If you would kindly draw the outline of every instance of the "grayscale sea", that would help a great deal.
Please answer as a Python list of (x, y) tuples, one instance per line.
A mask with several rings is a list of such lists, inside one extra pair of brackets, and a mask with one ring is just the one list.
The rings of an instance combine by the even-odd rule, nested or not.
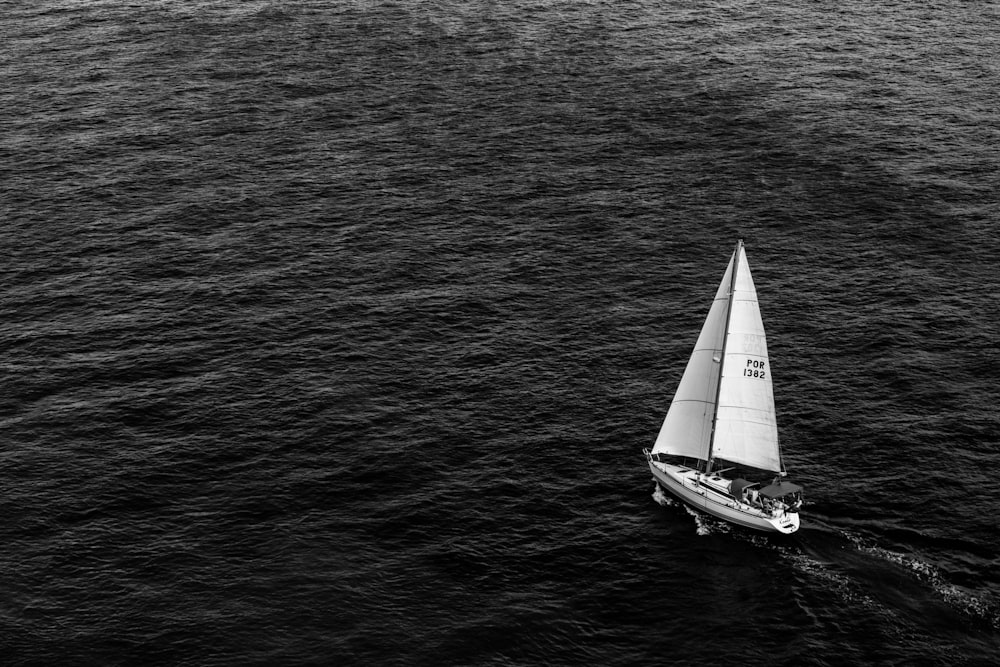
[[(0, 15), (0, 661), (4, 665), (694, 665), (995, 665), (1000, 651), (1000, 261), (1000, 3), (996, 0), (583, 1), (333, 0), (7, 0)], [(807, 489), (801, 531), (785, 538), (755, 534), (699, 516), (657, 494), (640, 450), (652, 444), (737, 239), (744, 238), (767, 327), (783, 455), (792, 480)]]

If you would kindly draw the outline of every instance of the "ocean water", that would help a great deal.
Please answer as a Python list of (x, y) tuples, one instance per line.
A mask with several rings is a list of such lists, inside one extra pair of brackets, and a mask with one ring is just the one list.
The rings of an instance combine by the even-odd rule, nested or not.
[[(7, 665), (497, 665), (763, 663), (774, 665), (993, 665), (1000, 647), (998, 279), (995, 232), (1000, 221), (1000, 4), (992, 1), (829, 2), (446, 0), (237, 2), (12, 0), (0, 15), (0, 365), (0, 654)], [(737, 238), (745, 239), (768, 331), (783, 454), (792, 479), (807, 488), (800, 532), (781, 538), (749, 533), (692, 513), (657, 492), (640, 451), (653, 441)]]

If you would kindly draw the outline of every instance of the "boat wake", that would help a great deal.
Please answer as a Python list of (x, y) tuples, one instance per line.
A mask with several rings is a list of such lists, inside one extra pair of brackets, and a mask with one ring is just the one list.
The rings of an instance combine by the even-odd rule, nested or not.
[[(779, 543), (767, 536), (740, 530), (728, 531), (732, 539), (776, 552), (808, 581), (835, 595), (844, 603), (885, 617), (899, 620), (907, 618), (911, 627), (920, 627), (931, 610), (938, 609), (937, 618), (962, 618), (995, 631), (1000, 629), (1000, 607), (989, 599), (949, 582), (936, 566), (913, 555), (896, 552), (878, 545), (872, 540), (844, 530), (834, 529), (832, 533), (812, 533), (809, 539), (793, 543)], [(722, 531), (706, 517), (695, 518), (699, 525), (699, 535)], [(803, 601), (804, 608), (808, 613), (810, 605)]]
[(807, 580), (836, 595), (842, 602), (888, 617), (908, 617), (913, 625), (919, 627), (921, 616), (928, 607), (951, 610), (946, 616), (956, 613), (978, 625), (1000, 631), (1000, 605), (948, 581), (938, 568), (914, 555), (896, 552), (876, 544), (872, 539), (838, 528), (813, 532), (806, 540), (793, 543), (777, 543), (769, 536), (746, 530), (732, 530), (729, 524), (701, 512), (674, 498), (656, 483), (651, 497), (661, 506), (681, 507), (694, 519), (697, 536), (728, 534), (733, 539), (776, 552)]
[(995, 630), (1000, 630), (1000, 609), (994, 604), (946, 580), (937, 567), (917, 557), (893, 551), (880, 546), (857, 534), (842, 530), (843, 536), (851, 542), (859, 552), (893, 565), (912, 576), (918, 581), (928, 586), (944, 603), (969, 617), (983, 622)]
[[(736, 531), (733, 537), (776, 552), (808, 581), (834, 594), (844, 603), (893, 620), (900, 633), (919, 631), (932, 618), (961, 624), (970, 622), (993, 631), (1000, 630), (1000, 609), (997, 604), (948, 581), (936, 566), (913, 555), (896, 552), (878, 545), (872, 540), (851, 532), (835, 529), (834, 533), (844, 540), (811, 539), (794, 544), (780, 544), (759, 535)], [(803, 600), (802, 605), (808, 613), (810, 605)]]
[(861, 584), (845, 574), (836, 570), (829, 563), (825, 563), (797, 550), (785, 547), (777, 547), (778, 551), (783, 553), (784, 558), (798, 571), (812, 581), (821, 583), (824, 589), (832, 592), (844, 602), (861, 607), (868, 610), (877, 610), (883, 608), (874, 598), (867, 594)]

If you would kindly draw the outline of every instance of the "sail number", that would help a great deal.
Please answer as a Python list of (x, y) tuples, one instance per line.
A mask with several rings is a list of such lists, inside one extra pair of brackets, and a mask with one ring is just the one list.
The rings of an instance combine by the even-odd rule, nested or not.
[(759, 360), (748, 359), (743, 374), (746, 377), (750, 377), (764, 379), (765, 377), (765, 371), (764, 369), (766, 362)]

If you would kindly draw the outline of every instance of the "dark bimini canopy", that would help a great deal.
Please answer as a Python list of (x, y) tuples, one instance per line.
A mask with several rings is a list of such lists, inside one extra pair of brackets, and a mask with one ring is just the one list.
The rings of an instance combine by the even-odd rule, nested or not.
[(759, 491), (761, 495), (772, 499), (783, 497), (789, 494), (802, 491), (802, 487), (789, 482), (779, 481), (779, 482), (770, 484)]
[(740, 498), (743, 491), (749, 487), (756, 486), (757, 482), (753, 482), (740, 478), (732, 480), (730, 487), (730, 494), (736, 498)]

